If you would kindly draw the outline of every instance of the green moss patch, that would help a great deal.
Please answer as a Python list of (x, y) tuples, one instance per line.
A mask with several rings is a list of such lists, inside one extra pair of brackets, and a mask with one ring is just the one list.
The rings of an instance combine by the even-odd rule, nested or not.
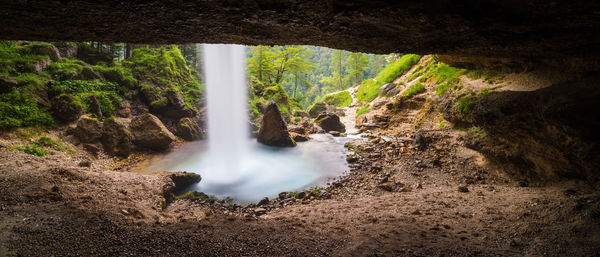
[(352, 102), (352, 98), (350, 93), (347, 91), (341, 91), (341, 92), (330, 94), (325, 96), (322, 101), (330, 105), (332, 105), (338, 107), (345, 107), (349, 106)]
[(421, 93), (425, 91), (425, 87), (423, 84), (419, 83), (416, 83), (414, 84), (403, 92), (403, 96), (406, 97), (410, 97), (417, 94)]
[(420, 60), (421, 56), (413, 54), (408, 54), (401, 57), (400, 59), (384, 68), (375, 78), (363, 81), (359, 87), (356, 94), (359, 102), (369, 102), (373, 100), (377, 97), (379, 93), (379, 88), (383, 85), (392, 82), (394, 79), (403, 74), (407, 71), (415, 64)]

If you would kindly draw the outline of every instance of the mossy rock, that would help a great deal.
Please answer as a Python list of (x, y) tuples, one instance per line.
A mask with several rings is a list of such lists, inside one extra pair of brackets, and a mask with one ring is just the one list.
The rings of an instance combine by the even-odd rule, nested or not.
[(315, 118), (319, 116), (319, 114), (326, 112), (328, 107), (326, 103), (324, 102), (317, 102), (315, 103), (307, 109), (308, 113), (311, 118)]
[(185, 118), (181, 118), (177, 124), (176, 133), (177, 131), (176, 135), (184, 139), (189, 141), (201, 139), (203, 136), (203, 132), (199, 124), (194, 119), (187, 117)]
[(61, 61), (61, 56), (58, 49), (54, 45), (47, 43), (37, 43), (35, 44), (29, 44), (24, 46), (20, 49), (21, 53), (26, 54), (39, 55), (48, 56), (52, 61), (56, 62)]
[(84, 109), (80, 101), (73, 96), (68, 94), (62, 94), (52, 99), (52, 111), (55, 117), (59, 120), (65, 122), (71, 122), (76, 120), (84, 113)]
[(326, 104), (331, 105), (338, 107), (345, 107), (349, 106), (352, 102), (352, 98), (350, 93), (347, 91), (344, 91), (340, 92), (326, 95), (323, 99), (323, 100)]

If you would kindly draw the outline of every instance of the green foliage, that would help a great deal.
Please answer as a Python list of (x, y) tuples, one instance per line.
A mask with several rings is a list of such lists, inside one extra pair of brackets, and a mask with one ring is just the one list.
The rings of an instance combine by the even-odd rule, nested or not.
[(383, 85), (391, 82), (396, 78), (404, 73), (411, 68), (414, 64), (418, 62), (421, 57), (418, 55), (412, 54), (408, 54), (403, 56), (399, 59), (393, 63), (384, 68), (374, 79), (367, 80), (362, 82), (357, 91), (357, 97), (359, 102), (369, 102), (373, 100), (378, 96), (379, 92), (379, 88)]
[(451, 89), (455, 90), (460, 88), (460, 86), (456, 84), (449, 83), (446, 83), (436, 86), (435, 91), (438, 96), (440, 96), (444, 95), (445, 92)]
[(447, 122), (441, 115), (437, 117), (437, 119), (439, 123), (438, 127), (440, 128), (444, 128), (447, 124)]
[(48, 151), (38, 146), (37, 144), (33, 144), (32, 146), (26, 146), (26, 145), (11, 147), (10, 150), (15, 150), (22, 151), (26, 153), (40, 157), (46, 156), (48, 153)]
[(318, 196), (321, 192), (323, 189), (320, 187), (313, 187), (311, 191), (313, 195), (317, 195)]
[(456, 107), (458, 112), (464, 115), (465, 114), (467, 114), (472, 108), (474, 104), (473, 101), (474, 94), (471, 92), (468, 94), (458, 98), (458, 101)]
[(48, 56), (25, 53), (26, 52), (21, 50), (24, 48), (15, 46), (15, 41), (0, 41), (0, 75), (9, 76), (17, 76), (21, 73), (26, 72), (34, 72), (37, 64), (43, 61), (49, 62), (49, 58)]
[(369, 104), (366, 104), (364, 105), (358, 109), (357, 109), (356, 113), (356, 117), (360, 117), (359, 116), (364, 114), (368, 112), (370, 109), (371, 108)]
[(90, 96), (95, 95), (104, 117), (111, 117), (116, 109), (122, 107), (122, 100), (118, 92), (123, 88), (112, 82), (97, 80), (77, 80), (55, 81), (56, 80), (50, 82), (51, 86), (49, 92), (54, 95), (69, 94), (74, 96), (82, 105), (86, 111), (90, 112)]
[(50, 126), (54, 125), (54, 120), (46, 108), (38, 106), (37, 102), (29, 95), (23, 92), (19, 89), (16, 89), (4, 94), (0, 94), (0, 129), (8, 129), (17, 127), (32, 126)]
[(36, 143), (41, 146), (48, 147), (50, 147), (56, 150), (69, 152), (70, 153), (74, 153), (74, 150), (70, 148), (60, 141), (55, 140), (49, 137), (44, 136), (44, 137), (39, 138)]
[(333, 105), (339, 107), (345, 107), (349, 106), (352, 102), (352, 98), (350, 93), (347, 91), (342, 91), (337, 93), (326, 95), (323, 98), (323, 102), (327, 103), (329, 105)]
[(354, 79), (355, 83), (353, 84), (359, 84), (361, 79), (362, 79), (364, 74), (368, 69), (369, 61), (366, 54), (358, 52), (353, 52), (348, 55), (346, 62), (348, 66), (348, 74), (346, 80), (350, 80)]
[(482, 97), (490, 95), (493, 92), (491, 91), (490, 90), (486, 88), (487, 89), (484, 89), (477, 93), (477, 94), (478, 97)]
[(49, 66), (49, 70), (53, 75), (54, 78), (60, 80), (67, 80), (76, 78), (82, 71), (84, 67), (85, 62), (76, 59), (62, 58), (62, 62), (54, 62)]
[(487, 137), (487, 132), (485, 132), (482, 128), (477, 126), (474, 126), (470, 128), (469, 127), (468, 132), (475, 136), (480, 138), (484, 138)]
[(94, 70), (101, 74), (106, 80), (116, 83), (121, 86), (119, 91), (124, 94), (128, 90), (134, 89), (137, 84), (137, 80), (134, 78), (132, 73), (130, 69), (120, 66), (113, 66), (109, 67), (105, 65), (93, 65)]
[(425, 91), (425, 87), (423, 84), (419, 83), (416, 83), (404, 91), (403, 96), (408, 97), (421, 93)]

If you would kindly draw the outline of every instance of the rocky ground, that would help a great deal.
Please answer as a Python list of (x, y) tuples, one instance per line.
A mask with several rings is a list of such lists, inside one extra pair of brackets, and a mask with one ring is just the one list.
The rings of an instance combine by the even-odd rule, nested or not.
[[(258, 206), (238, 206), (211, 200), (188, 200), (164, 201), (174, 183), (165, 173), (141, 174), (121, 171), (125, 165), (101, 154), (96, 158), (77, 148), (72, 152), (54, 151), (44, 158), (9, 150), (8, 146), (19, 139), (17, 135), (5, 135), (0, 146), (0, 256), (334, 256), (596, 256), (600, 250), (600, 196), (594, 186), (581, 181), (569, 180), (537, 186), (507, 177), (478, 153), (465, 147), (467, 132), (440, 125), (435, 111), (423, 118), (418, 110), (409, 110), (404, 116), (391, 119), (390, 124), (422, 122), (419, 131), (413, 126), (378, 126), (364, 132), (368, 140), (356, 139), (347, 146), (353, 153), (347, 158), (352, 168), (351, 173), (324, 189), (295, 193), (282, 193), (279, 198), (261, 202)], [(341, 119), (344, 124), (353, 119), (356, 106), (352, 105)]]

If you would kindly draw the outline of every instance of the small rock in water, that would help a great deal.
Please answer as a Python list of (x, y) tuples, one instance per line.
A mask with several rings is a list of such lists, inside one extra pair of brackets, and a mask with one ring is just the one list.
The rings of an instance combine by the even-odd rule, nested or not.
[(337, 131), (329, 131), (328, 133), (335, 137), (339, 137), (341, 133)]
[(280, 200), (284, 200), (291, 197), (291, 194), (288, 192), (280, 192), (278, 196)]

